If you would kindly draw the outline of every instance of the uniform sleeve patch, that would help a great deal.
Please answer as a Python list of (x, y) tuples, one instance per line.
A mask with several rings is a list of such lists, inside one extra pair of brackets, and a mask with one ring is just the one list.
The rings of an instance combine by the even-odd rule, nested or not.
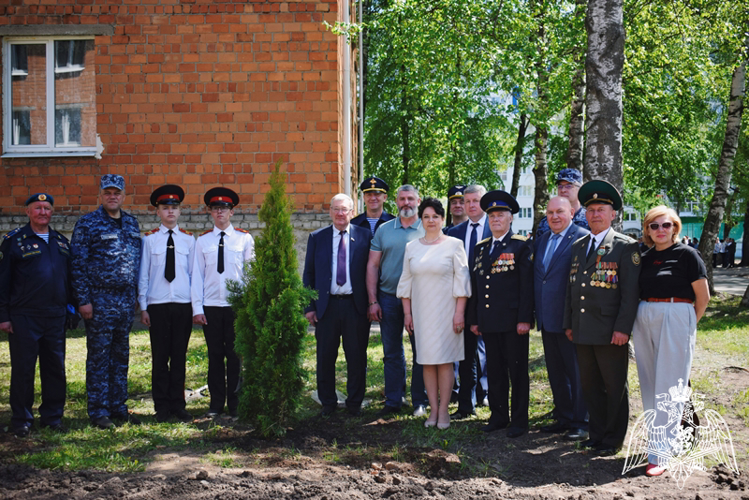
[(632, 261), (635, 266), (639, 266), (641, 261), (640, 253), (638, 252), (633, 252), (632, 255)]

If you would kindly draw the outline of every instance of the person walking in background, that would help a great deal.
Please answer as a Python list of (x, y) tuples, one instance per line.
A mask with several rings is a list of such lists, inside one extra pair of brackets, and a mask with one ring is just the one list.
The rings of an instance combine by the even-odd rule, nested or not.
[[(385, 406), (377, 415), (381, 417), (400, 412), (404, 398), (406, 386), (406, 360), (403, 345), (404, 313), (401, 301), (396, 296), (398, 283), (402, 272), (406, 244), (423, 236), (424, 232), (417, 210), (421, 200), (415, 186), (403, 185), (397, 190), (396, 201), (399, 212), (398, 217), (381, 225), (375, 234), (371, 244), (367, 268), (368, 314), (370, 321), (380, 321), (383, 350), (383, 358), (385, 381)], [(416, 361), (417, 353), (413, 337), (409, 335), (413, 353), (413, 366), (411, 384), (411, 393), (415, 416), (425, 416), (428, 400), (423, 381), (421, 365)]]
[(237, 418), (239, 382), (240, 378), (240, 360), (234, 349), (235, 337), (235, 314), (228, 300), (229, 293), (226, 282), (230, 280), (239, 281), (243, 278), (244, 264), (252, 260), (254, 253), (254, 240), (247, 230), (233, 227), (231, 221), (235, 207), (239, 202), (239, 196), (229, 188), (215, 187), (206, 192), (204, 198), (215, 227), (201, 234), (196, 243), (191, 283), (191, 295), (193, 322), (203, 326), (209, 361), (208, 372), (208, 387), (210, 395), (209, 409), (206, 416), (210, 418), (218, 417), (226, 408), (230, 417)]
[(567, 432), (566, 438), (575, 441), (587, 439), (588, 417), (582, 390), (575, 346), (565, 335), (563, 325), (565, 297), (572, 259), (572, 243), (587, 235), (589, 231), (572, 223), (573, 209), (566, 198), (558, 196), (551, 199), (547, 205), (546, 218), (551, 230), (538, 237), (534, 243), (534, 287), (536, 327), (541, 331), (546, 365), (554, 403), (556, 420), (551, 424), (541, 427), (541, 431), (552, 433)]
[(191, 276), (194, 257), (195, 239), (192, 234), (179, 227), (180, 205), (184, 197), (184, 189), (175, 185), (163, 185), (152, 192), (150, 199), (161, 222), (160, 226), (144, 234), (140, 268), (138, 301), (141, 309), (141, 322), (149, 328), (152, 354), (152, 393), (157, 422), (165, 422), (173, 417), (183, 422), (192, 422), (192, 415), (187, 411), (184, 390), (185, 386), (186, 354), (192, 330), (192, 311), (190, 291)]
[(33, 425), (34, 382), (37, 357), (39, 361), (42, 396), (42, 402), (39, 408), (41, 426), (63, 432), (62, 419), (66, 396), (65, 351), (65, 337), (67, 306), (72, 297), (70, 291), (70, 245), (65, 237), (49, 227), (53, 212), (54, 198), (46, 193), (37, 193), (28, 198), (25, 205), (28, 223), (7, 233), (0, 244), (0, 330), (7, 332), (11, 363), (10, 398), (11, 416), (11, 431), (18, 437), (27, 437)]
[(423, 378), (431, 410), (424, 426), (445, 429), (451, 424), (448, 409), (454, 378), (453, 363), (464, 358), (464, 335), (466, 299), (471, 295), (470, 282), (467, 260), (462, 241), (442, 234), (445, 212), (439, 200), (427, 197), (420, 203), (418, 214), (426, 233), (423, 237), (409, 242), (406, 246), (401, 275), (396, 294), (402, 300), (406, 330), (414, 339), (417, 355), (416, 362), (423, 366)]
[(75, 226), (71, 242), (73, 287), (80, 313), (85, 322), (88, 354), (86, 366), (86, 380), (89, 419), (94, 426), (105, 429), (112, 428), (116, 422), (129, 422), (135, 425), (141, 424), (138, 417), (128, 412), (126, 401), (128, 396), (127, 381), (129, 358), (129, 335), (137, 303), (136, 296), (141, 254), (141, 236), (137, 219), (121, 209), (125, 198), (125, 182), (123, 177), (113, 174), (102, 175), (100, 186), (101, 206), (95, 211), (81, 217)]
[[(669, 394), (670, 388), (688, 384), (695, 347), (697, 324), (705, 312), (710, 297), (706, 268), (698, 252), (694, 249), (679, 242), (679, 234), (682, 226), (680, 218), (674, 210), (664, 206), (658, 206), (648, 211), (643, 222), (643, 237), (651, 248), (643, 254), (639, 282), (640, 301), (633, 330), (633, 336), (644, 412), (656, 409), (659, 396)], [(667, 443), (653, 436), (648, 445), (649, 454), (646, 476), (659, 476), (665, 471), (664, 464), (659, 461), (658, 455)], [(664, 412), (658, 412), (653, 426), (664, 426), (668, 422)], [(682, 415), (684, 401), (673, 401), (678, 415)], [(673, 426), (681, 424), (679, 419), (665, 430), (669, 436)]]
[(333, 224), (309, 234), (303, 274), (304, 285), (317, 291), (317, 297), (305, 309), (305, 317), (315, 329), (317, 369), (316, 376), (318, 394), (322, 407), (321, 416), (328, 417), (335, 411), (338, 403), (335, 387), (335, 368), (341, 337), (347, 365), (347, 394), (346, 405), (350, 416), (360, 416), (366, 387), (367, 353), (370, 325), (367, 315), (366, 269), (372, 235), (368, 229), (350, 224), (355, 203), (347, 194), (336, 194), (330, 202), (330, 214)]

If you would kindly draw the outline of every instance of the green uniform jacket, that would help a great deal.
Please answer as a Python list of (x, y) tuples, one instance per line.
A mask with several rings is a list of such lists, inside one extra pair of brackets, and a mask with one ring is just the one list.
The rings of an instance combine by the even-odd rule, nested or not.
[(591, 235), (583, 237), (573, 243), (572, 252), (572, 263), (567, 287), (563, 327), (573, 331), (573, 342), (577, 344), (596, 345), (610, 344), (614, 330), (631, 335), (639, 303), (639, 290), (640, 256), (639, 245), (632, 239), (611, 229), (596, 252), (589, 260), (586, 257)]

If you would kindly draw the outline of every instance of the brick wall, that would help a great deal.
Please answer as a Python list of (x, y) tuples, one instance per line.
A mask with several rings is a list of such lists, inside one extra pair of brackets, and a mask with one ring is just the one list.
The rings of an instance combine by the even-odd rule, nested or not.
[[(239, 214), (255, 214), (268, 188), (269, 171), (277, 160), (283, 161), (288, 172), (288, 192), (293, 195), (297, 213), (323, 213), (331, 196), (342, 190), (341, 157), (338, 38), (325, 30), (321, 21), (336, 22), (338, 7), (337, 0), (280, 1), (224, 0), (13, 0), (0, 7), (0, 26), (67, 25), (74, 31), (77, 25), (113, 25), (114, 35), (95, 36), (96, 131), (103, 146), (101, 157), (39, 158), (0, 158), (0, 226), (12, 225), (13, 216), (23, 214), (22, 203), (32, 192), (45, 191), (55, 196), (57, 214), (71, 217), (96, 208), (99, 175), (115, 172), (126, 177), (129, 212), (146, 217), (149, 196), (154, 187), (166, 183), (176, 183), (186, 188), (185, 212), (200, 213), (204, 190), (217, 185), (229, 186), (240, 194)], [(356, 183), (354, 155), (352, 180)]]

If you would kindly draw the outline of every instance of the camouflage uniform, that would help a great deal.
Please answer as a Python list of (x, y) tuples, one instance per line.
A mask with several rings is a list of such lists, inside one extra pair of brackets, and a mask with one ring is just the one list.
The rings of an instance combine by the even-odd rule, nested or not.
[[(590, 230), (585, 214), (587, 213), (585, 207), (580, 207), (575, 213), (571, 221), (578, 226), (585, 229)], [(546, 216), (540, 222), (536, 232), (536, 239), (546, 232), (550, 231), (550, 229)]]
[(136, 294), (141, 252), (141, 239), (138, 221), (132, 216), (121, 210), (121, 226), (100, 207), (96, 210), (80, 218), (75, 227), (71, 242), (73, 258), (72, 267), (74, 293), (79, 305), (93, 304), (93, 318), (85, 321), (88, 353), (86, 368), (87, 372), (88, 416), (93, 420), (106, 416), (123, 417), (127, 416), (127, 376), (129, 356), (129, 335), (136, 303)]

